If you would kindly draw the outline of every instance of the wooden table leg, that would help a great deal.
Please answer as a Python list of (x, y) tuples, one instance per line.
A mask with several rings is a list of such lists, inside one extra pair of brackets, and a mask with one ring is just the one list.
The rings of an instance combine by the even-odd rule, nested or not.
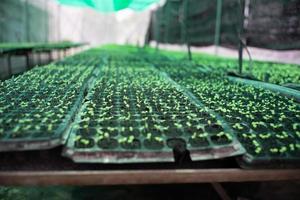
[(224, 188), (223, 189), (222, 185), (219, 183), (214, 182), (212, 183), (211, 184), (214, 189), (218, 194), (221, 199), (224, 200), (231, 200), (231, 199)]

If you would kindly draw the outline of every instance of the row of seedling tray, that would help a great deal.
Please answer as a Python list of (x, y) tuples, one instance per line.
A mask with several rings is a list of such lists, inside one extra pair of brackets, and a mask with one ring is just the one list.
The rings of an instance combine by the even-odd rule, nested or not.
[(234, 131), (240, 142), (247, 151), (243, 159), (243, 165), (256, 164), (266, 164), (272, 162), (277, 165), (283, 163), (290, 163), (299, 162), (300, 154), (300, 108), (298, 103), (293, 99), (282, 96), (278, 93), (267, 90), (261, 87), (255, 87), (243, 84), (234, 83), (221, 74), (215, 73), (206, 73), (196, 69), (190, 70), (184, 66), (177, 65), (177, 67), (162, 65), (157, 67), (166, 72), (172, 77), (171, 78), (192, 92), (205, 106), (218, 113), (226, 120)]
[(197, 160), (217, 158), (236, 155), (243, 153), (243, 149), (236, 140), (233, 134), (223, 129), (221, 122), (207, 110), (192, 102), (180, 91), (174, 86), (166, 80), (150, 66), (141, 62), (132, 67), (129, 62), (111, 62), (109, 66), (104, 66), (100, 68), (100, 72), (93, 88), (87, 96), (80, 113), (76, 121), (66, 148), (64, 154), (80, 162), (131, 162), (170, 161), (174, 160), (172, 150), (177, 143), (180, 143), (190, 150), (193, 158)]
[(188, 150), (193, 161), (213, 159), (242, 155), (241, 163), (244, 167), (259, 164), (266, 166), (272, 161), (298, 163), (300, 156), (300, 107), (294, 100), (264, 89), (232, 82), (221, 73), (207, 73), (202, 66), (187, 62), (169, 60), (164, 56), (148, 54), (131, 48), (127, 53), (125, 48), (119, 47), (115, 49), (92, 49), (54, 64), (34, 69), (22, 75), (0, 83), (0, 151), (39, 149), (45, 149), (64, 144), (63, 154), (77, 162), (124, 163), (147, 162), (161, 162), (174, 160), (173, 150), (178, 147)]

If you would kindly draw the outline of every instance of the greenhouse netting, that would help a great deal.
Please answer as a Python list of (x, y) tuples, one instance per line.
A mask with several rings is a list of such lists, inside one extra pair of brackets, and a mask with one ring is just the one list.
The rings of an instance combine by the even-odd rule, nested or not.
[(296, 0), (226, 0), (201, 0), (167, 0), (165, 4), (154, 12), (152, 16), (151, 28), (149, 30), (149, 40), (154, 40), (163, 43), (187, 43), (196, 46), (204, 46), (213, 44), (217, 45), (236, 46), (241, 39), (246, 44), (250, 46), (279, 50), (296, 49), (300, 49), (300, 19), (300, 1)]
[(158, 200), (175, 199), (245, 199), (300, 200), (300, 186), (300, 0), (0, 0), (0, 11), (0, 200), (49, 199), (53, 200), (118, 199)]
[(150, 5), (154, 3), (160, 1), (158, 0), (58, 0), (58, 2), (62, 4), (76, 6), (85, 7), (89, 7), (97, 10), (103, 12), (112, 12), (121, 10), (127, 8), (138, 11), (142, 11)]

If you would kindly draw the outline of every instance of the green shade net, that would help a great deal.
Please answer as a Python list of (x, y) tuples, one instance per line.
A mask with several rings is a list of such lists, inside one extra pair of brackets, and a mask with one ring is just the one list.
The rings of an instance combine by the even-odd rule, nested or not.
[(64, 5), (68, 5), (82, 7), (88, 7), (103, 12), (111, 12), (118, 11), (123, 9), (128, 8), (138, 11), (142, 11), (143, 10), (152, 4), (161, 0), (58, 0), (59, 3)]

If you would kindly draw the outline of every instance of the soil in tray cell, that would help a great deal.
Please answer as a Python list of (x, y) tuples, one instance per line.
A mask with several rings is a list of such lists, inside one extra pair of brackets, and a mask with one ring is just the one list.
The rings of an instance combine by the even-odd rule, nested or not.
[(204, 132), (203, 128), (196, 126), (188, 126), (190, 127), (185, 127), (184, 132), (186, 135), (190, 136), (196, 133), (196, 134), (200, 134), (204, 133)]
[(174, 148), (179, 146), (184, 147), (186, 147), (186, 141), (184, 139), (180, 138), (176, 138), (178, 137), (175, 138), (171, 138), (167, 140), (167, 146), (172, 149), (174, 149)]
[(250, 129), (245, 123), (233, 123), (235, 124), (231, 124), (232, 129), (238, 133), (247, 133), (251, 130)]
[(222, 126), (220, 124), (212, 123), (213, 124), (208, 124), (204, 126), (205, 131), (208, 133), (213, 133), (211, 134), (218, 133), (219, 133), (223, 131), (224, 130)]
[(274, 132), (281, 132), (285, 129), (284, 128), (283, 124), (278, 123), (280, 124), (278, 124), (270, 123), (266, 125), (268, 126), (268, 128)]
[(139, 121), (133, 120), (121, 120), (119, 121), (120, 125), (120, 126), (127, 127), (135, 127), (139, 125)]
[(39, 131), (35, 131), (32, 135), (33, 139), (34, 138), (46, 137), (53, 136), (53, 130), (56, 130), (58, 128), (59, 124), (56, 124), (53, 126), (54, 125), (50, 126), (42, 125), (41, 124), (40, 129)]
[(251, 155), (259, 157), (261, 157), (267, 154), (262, 150), (256, 151), (256, 147), (254, 146), (255, 145), (250, 142), (252, 141), (246, 141), (248, 142), (243, 142), (243, 145), (247, 152), (248, 153)]
[(300, 122), (296, 122), (298, 123), (292, 123), (294, 124), (290, 125), (292, 127), (290, 127), (292, 131), (296, 132), (300, 132)]
[(213, 143), (217, 145), (222, 145), (229, 144), (233, 141), (232, 140), (228, 135), (224, 134), (217, 134), (210, 137), (210, 138)]
[(285, 111), (284, 113), (287, 117), (292, 118), (296, 117), (295, 116), (295, 112)]
[(205, 147), (209, 146), (209, 142), (207, 138), (205, 137), (190, 137), (189, 140), (189, 144), (193, 147), (197, 147), (202, 148), (200, 147)]
[(242, 118), (234, 116), (228, 115), (229, 114), (225, 115), (224, 116), (225, 120), (230, 123), (236, 123), (241, 122)]
[(119, 125), (118, 121), (116, 120), (106, 120), (101, 122), (98, 124), (102, 127), (118, 127)]
[(247, 134), (238, 134), (238, 138), (241, 143), (242, 141), (243, 146), (250, 155), (261, 156), (265, 155), (265, 152), (264, 152), (260, 142), (257, 140), (253, 140), (247, 137), (243, 137), (243, 135), (249, 135)]
[(159, 126), (160, 125), (157, 121), (153, 121), (148, 119), (148, 120), (143, 121), (140, 123), (149, 128), (153, 128)]
[(161, 137), (163, 134), (163, 130), (161, 130), (155, 127), (147, 127), (149, 128), (145, 128), (143, 131), (143, 135), (145, 136), (150, 133), (151, 133), (152, 136)]
[(211, 116), (208, 112), (202, 111), (203, 112), (198, 112), (197, 115), (197, 117), (207, 119), (211, 118)]
[(29, 138), (31, 136), (32, 132), (30, 131), (25, 131), (19, 130), (21, 131), (11, 132), (9, 133), (8, 136), (9, 139), (13, 139), (24, 138)]
[(100, 122), (96, 121), (97, 120), (93, 120), (89, 122), (88, 126), (93, 127), (95, 127), (100, 126)]
[(144, 141), (144, 145), (147, 149), (151, 149), (155, 150), (162, 149), (164, 147), (164, 143), (162, 138), (158, 137), (152, 137), (148, 139), (145, 139)]
[(88, 137), (84, 137), (80, 135), (77, 135), (75, 139), (75, 145), (74, 143), (75, 148), (90, 148), (94, 147), (95, 143), (95, 142), (92, 138)]
[(118, 128), (114, 127), (100, 127), (98, 130), (98, 132), (103, 133), (109, 133), (107, 134), (111, 137), (116, 137), (119, 133)]
[[(289, 153), (289, 155), (294, 157), (299, 158), (300, 156), (300, 138), (296, 140), (293, 141), (295, 142), (288, 145), (288, 146), (290, 150)], [(297, 146), (298, 144), (298, 148)]]
[(203, 123), (200, 123), (202, 122), (197, 119), (192, 119), (190, 120), (186, 120), (185, 122), (185, 126), (190, 127), (204, 126), (203, 125)]
[(268, 126), (267, 128), (266, 124), (260, 122), (256, 123), (257, 122), (252, 122), (250, 125), (251, 129), (258, 133), (263, 133), (268, 132)]
[(172, 115), (158, 115), (156, 118), (157, 120), (162, 121), (168, 121), (172, 120)]
[(201, 123), (205, 124), (210, 123), (215, 123), (217, 120), (215, 118), (211, 117), (198, 117), (197, 120)]
[(4, 138), (5, 136), (6, 138), (6, 134), (4, 132), (4, 128), (3, 130), (0, 126), (0, 139)]
[(287, 124), (284, 124), (285, 129), (293, 132), (300, 131), (300, 122), (296, 122), (294, 121)]
[(121, 135), (124, 136), (131, 136), (138, 137), (140, 135), (140, 131), (138, 127), (121, 127), (120, 130)]
[(77, 133), (83, 136), (92, 136), (96, 135), (97, 131), (97, 129), (93, 128), (81, 128), (77, 130)]
[(141, 148), (141, 144), (140, 140), (136, 139), (130, 140), (130, 136), (129, 139), (123, 142), (121, 142), (121, 147), (128, 150), (140, 149)]
[(159, 123), (155, 125), (159, 125), (165, 127), (174, 127), (175, 125), (173, 124), (179, 124), (183, 121), (181, 121), (177, 119), (178, 120), (162, 120), (164, 121), (160, 120), (157, 120), (156, 123)]
[(266, 152), (267, 150), (268, 155), (274, 157), (280, 157), (282, 158), (287, 156), (287, 147), (285, 147), (284, 143), (282, 143), (274, 138), (275, 137), (273, 137), (266, 140), (260, 140), (261, 143), (264, 148)]
[(166, 135), (168, 137), (178, 137), (182, 135), (183, 133), (182, 129), (180, 128), (172, 127), (168, 128), (170, 129), (164, 130), (161, 132)]
[(113, 138), (105, 138), (98, 140), (97, 144), (100, 148), (105, 149), (116, 149), (118, 146), (119, 145), (117, 140)]

